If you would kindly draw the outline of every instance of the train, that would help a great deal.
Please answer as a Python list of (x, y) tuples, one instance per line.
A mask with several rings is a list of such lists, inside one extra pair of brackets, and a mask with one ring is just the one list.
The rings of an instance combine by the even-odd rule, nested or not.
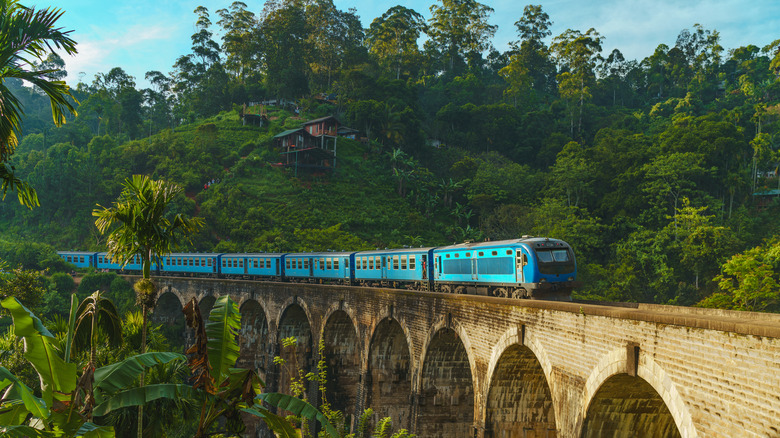
[[(172, 253), (159, 258), (152, 264), (152, 271), (157, 275), (199, 276), (307, 283), (338, 284), (355, 286), (397, 288), (459, 294), (471, 294), (510, 298), (569, 300), (573, 289), (582, 285), (577, 280), (577, 267), (574, 253), (570, 245), (559, 239), (524, 236), (518, 239), (481, 242), (467, 242), (446, 246), (359, 251), (280, 253)], [(110, 259), (106, 252), (58, 251), (60, 258), (77, 267), (131, 274), (141, 272), (141, 259), (137, 256), (123, 266)]]

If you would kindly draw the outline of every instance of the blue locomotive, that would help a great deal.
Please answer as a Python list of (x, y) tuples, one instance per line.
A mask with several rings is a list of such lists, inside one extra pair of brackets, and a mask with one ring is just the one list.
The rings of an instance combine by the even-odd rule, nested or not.
[[(474, 243), (469, 242), (444, 247), (411, 248), (350, 252), (266, 253), (174, 253), (162, 257), (153, 264), (152, 270), (159, 275), (180, 275), (242, 278), (275, 281), (342, 284), (370, 287), (388, 287), (461, 294), (465, 293), (510, 298), (570, 299), (570, 291), (581, 284), (576, 279), (576, 261), (571, 247), (561, 240), (535, 237), (524, 237), (520, 239)], [(59, 251), (59, 256), (76, 267), (93, 267), (99, 270), (137, 272), (141, 270), (140, 260), (136, 257), (123, 267), (115, 263), (103, 252)]]

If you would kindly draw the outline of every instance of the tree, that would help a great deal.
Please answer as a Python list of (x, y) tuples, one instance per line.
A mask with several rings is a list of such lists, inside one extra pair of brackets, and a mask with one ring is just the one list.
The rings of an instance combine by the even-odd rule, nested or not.
[(430, 20), (429, 35), (439, 51), (448, 58), (449, 72), (454, 71), (456, 61), (463, 62), (465, 58), (469, 66), (473, 68), (477, 67), (477, 61), (481, 59), (481, 53), (491, 48), (490, 40), (495, 33), (497, 26), (488, 24), (488, 16), (495, 10), (474, 0), (441, 0), (441, 5), (434, 4), (430, 8), (432, 16)]
[[(118, 227), (111, 232), (108, 238), (108, 256), (126, 266), (135, 256), (141, 259), (143, 279), (136, 283), (137, 301), (142, 307), (144, 323), (142, 337), (141, 354), (145, 352), (148, 311), (155, 306), (157, 290), (151, 279), (151, 267), (153, 262), (160, 262), (162, 257), (168, 254), (178, 247), (182, 239), (188, 239), (188, 235), (196, 231), (202, 226), (203, 222), (201, 218), (189, 218), (180, 213), (175, 215), (172, 219), (167, 217), (167, 208), (182, 189), (174, 184), (163, 181), (154, 181), (146, 176), (136, 175), (125, 181), (122, 192), (112, 208), (101, 207), (93, 211), (93, 216), (97, 218), (95, 223), (101, 234), (105, 234), (114, 223), (119, 223)], [(139, 438), (142, 430), (142, 404), (139, 408)]]
[(733, 256), (723, 265), (721, 274), (714, 279), (722, 291), (703, 300), (698, 304), (703, 307), (716, 307), (739, 310), (756, 311), (777, 310), (777, 306), (780, 301), (780, 245), (780, 239), (776, 237), (764, 244)]
[(396, 79), (400, 79), (402, 69), (412, 70), (415, 60), (419, 61), (420, 55), (417, 41), (426, 28), (424, 18), (414, 10), (398, 5), (389, 9), (380, 17), (374, 19), (368, 29), (366, 41), (370, 53), (378, 58), (379, 62), (387, 67), (394, 69)]
[[(563, 72), (558, 75), (560, 95), (569, 102), (571, 109), (576, 105), (579, 109), (579, 115), (577, 127), (577, 131), (581, 134), (582, 117), (584, 105), (592, 96), (590, 92), (589, 85), (595, 80), (594, 69), (600, 58), (601, 46), (603, 39), (595, 29), (591, 28), (585, 33), (575, 30), (568, 29), (562, 34), (554, 38), (551, 47), (557, 58)], [(574, 111), (571, 111), (571, 134), (574, 135)]]
[(44, 61), (45, 53), (60, 49), (71, 55), (76, 53), (76, 42), (69, 37), (70, 32), (54, 26), (65, 11), (58, 9), (43, 9), (37, 10), (20, 5), (18, 0), (3, 0), (0, 4), (0, 174), (3, 198), (8, 190), (15, 191), (21, 204), (31, 208), (39, 204), (35, 190), (29, 185), (15, 176), (13, 167), (7, 164), (19, 142), (21, 131), (21, 118), (24, 113), (20, 100), (14, 96), (3, 82), (14, 77), (30, 83), (45, 94), (50, 99), (52, 115), (55, 125), (60, 126), (66, 122), (65, 111), (76, 115), (76, 111), (69, 98), (73, 98), (68, 86), (61, 80), (55, 80), (50, 77), (57, 74), (58, 68), (30, 70), (36, 60)]

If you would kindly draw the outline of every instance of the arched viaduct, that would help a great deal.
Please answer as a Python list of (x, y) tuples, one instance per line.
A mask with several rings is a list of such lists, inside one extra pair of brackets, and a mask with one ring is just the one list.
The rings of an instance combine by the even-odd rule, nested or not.
[[(195, 297), (206, 315), (216, 297), (227, 293), (239, 304), (242, 317), (240, 365), (256, 368), (272, 390), (286, 391), (290, 373), (272, 362), (277, 354), (311, 372), (319, 359), (318, 346), (322, 339), (328, 368), (328, 398), (335, 408), (353, 416), (372, 406), (378, 417), (391, 416), (396, 428), (406, 428), (422, 437), (470, 438), (475, 437), (780, 437), (780, 315), (647, 305), (620, 307), (561, 302), (526, 301), (367, 288), (228, 280), (160, 278), (161, 297), (153, 317), (160, 322), (172, 322), (183, 304)], [(289, 336), (298, 338), (297, 352), (281, 349), (281, 341)]]

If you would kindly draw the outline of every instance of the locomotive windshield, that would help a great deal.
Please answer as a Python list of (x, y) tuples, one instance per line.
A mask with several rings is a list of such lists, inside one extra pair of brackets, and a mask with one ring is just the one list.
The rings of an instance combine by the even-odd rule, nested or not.
[(573, 272), (575, 269), (573, 258), (572, 258), (568, 249), (555, 248), (557, 249), (536, 249), (536, 254), (539, 261), (539, 271), (543, 274), (567, 274)]

